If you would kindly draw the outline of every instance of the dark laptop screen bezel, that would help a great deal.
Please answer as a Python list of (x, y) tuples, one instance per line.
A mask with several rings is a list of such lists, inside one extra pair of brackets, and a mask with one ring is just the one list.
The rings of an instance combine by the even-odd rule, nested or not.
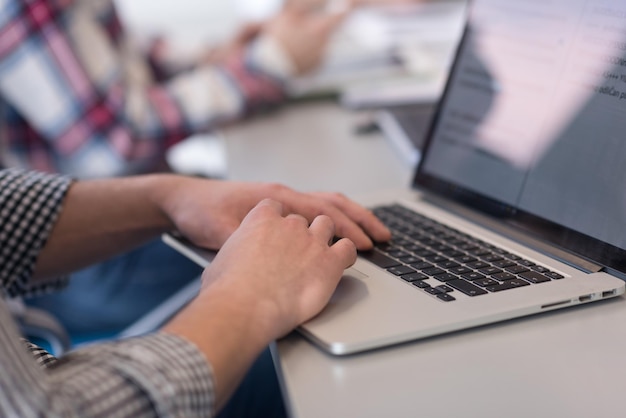
[(416, 168), (412, 186), (446, 198), (479, 211), (495, 218), (513, 228), (577, 256), (626, 275), (626, 250), (620, 248), (538, 216), (474, 191), (434, 176), (425, 172), (423, 163), (427, 158), (435, 129), (440, 119), (441, 110), (448, 96), (451, 76), (458, 70), (460, 54), (467, 42), (471, 19), (469, 18), (473, 1), (468, 4), (467, 20), (464, 30), (458, 45), (445, 88), (439, 101), (435, 107), (434, 113), (426, 134), (421, 158)]

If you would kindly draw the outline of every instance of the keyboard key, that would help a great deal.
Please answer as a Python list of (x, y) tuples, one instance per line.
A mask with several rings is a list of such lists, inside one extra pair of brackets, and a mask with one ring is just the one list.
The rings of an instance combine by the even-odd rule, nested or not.
[(447, 281), (458, 279), (458, 276), (455, 275), (450, 273), (441, 273), (443, 274), (438, 274), (434, 276), (434, 278), (441, 282), (449, 282)]
[(472, 281), (481, 279), (485, 279), (487, 277), (486, 276), (477, 272), (470, 272), (472, 273), (467, 273), (462, 275), (463, 278)]
[(460, 267), (449, 268), (450, 272), (455, 274), (459, 274), (459, 275), (471, 272), (472, 271), (470, 268), (463, 266), (458, 266)]
[(466, 252), (475, 256), (479, 256), (488, 254), (490, 251), (484, 248), (477, 247), (477, 248), (470, 250), (466, 250)]
[(491, 277), (496, 280), (500, 281), (504, 281), (511, 280), (517, 278), (517, 276), (511, 273), (505, 272), (500, 272), (502, 273), (492, 275)]
[(400, 258), (401, 261), (405, 264), (412, 264), (421, 262), (422, 260), (418, 257), (412, 255), (408, 255), (410, 256)]
[(415, 271), (415, 270), (407, 266), (401, 265), (399, 266), (394, 266), (387, 269), (387, 271), (397, 276), (400, 276), (412, 273), (416, 272)]
[(533, 266), (532, 265), (531, 269), (540, 273), (545, 273), (549, 272), (549, 269), (543, 266), (537, 265)]
[(412, 267), (418, 270), (424, 270), (436, 267), (434, 265), (427, 262), (418, 262), (420, 263), (411, 264), (411, 268)]
[(472, 257), (471, 255), (463, 253), (455, 257), (451, 257), (453, 258), (460, 263), (464, 263), (465, 264), (470, 263), (473, 261), (477, 261), (477, 259), (476, 257)]
[(540, 283), (552, 281), (550, 279), (543, 275), (537, 272), (533, 271), (529, 271), (520, 274), (520, 277), (530, 282), (535, 284)]
[(389, 268), (389, 267), (401, 265), (401, 263), (375, 250), (371, 251), (361, 252), (360, 255), (367, 260), (382, 268)]
[(486, 287), (489, 292), (497, 292), (530, 285), (531, 284), (521, 279), (514, 279), (512, 280), (506, 281), (500, 284)]
[(403, 250), (401, 250), (395, 249), (397, 250), (388, 251), (387, 254), (391, 257), (397, 259), (402, 259), (400, 258), (412, 256), (412, 254), (408, 253)]
[(479, 247), (473, 243), (469, 242), (468, 243), (460, 245), (458, 245), (459, 248), (465, 251), (474, 251), (479, 249)]
[(375, 244), (375, 248), (379, 249), (383, 251), (390, 249), (392, 247), (390, 243), (388, 242), (378, 242), (376, 243)]
[(511, 266), (515, 264), (513, 261), (504, 259), (502, 260), (491, 263), (495, 266), (499, 268), (503, 268)]
[(447, 285), (452, 287), (456, 289), (469, 296), (477, 296), (487, 294), (486, 291), (465, 280), (459, 279), (446, 282)]
[(419, 280), (424, 280), (428, 278), (429, 277), (421, 273), (416, 272), (414, 273), (403, 275), (401, 277), (402, 279), (409, 282), (413, 282)]
[(449, 244), (456, 247), (460, 247), (466, 244), (467, 242), (462, 239), (458, 238), (454, 238), (452, 239), (447, 241), (448, 243)]
[(445, 302), (449, 302), (457, 300), (453, 296), (447, 293), (443, 293), (438, 295), (437, 294), (437, 298)]
[(432, 295), (438, 295), (442, 293), (445, 293), (440, 290), (436, 288), (430, 287), (429, 287), (422, 289), (427, 293), (428, 293)]
[(453, 251), (454, 249), (451, 247), (445, 244), (439, 244), (431, 247), (433, 248), (433, 249), (441, 253), (445, 253), (449, 251)]
[(445, 257), (440, 255), (436, 255), (425, 257), (426, 260), (432, 263), (438, 264), (438, 263), (447, 261), (450, 260)]
[(445, 271), (439, 268), (435, 267), (433, 268), (422, 270), (424, 274), (426, 274), (430, 276), (433, 276), (445, 273)]
[(418, 280), (411, 282), (411, 284), (419, 288), (423, 288), (422, 289), (431, 287), (432, 286), (428, 283), (422, 280)]
[(432, 251), (427, 249), (421, 249), (423, 250), (419, 250), (413, 251), (414, 254), (421, 257), (427, 257), (432, 256), (437, 254)]
[(490, 266), (488, 267), (480, 268), (479, 271), (484, 274), (489, 275), (495, 275), (503, 272), (502, 270), (496, 267)]
[(402, 239), (398, 237), (394, 237), (392, 241), (390, 242), (390, 246), (385, 249), (386, 252), (397, 251), (402, 251), (403, 249), (401, 245), (403, 240)]
[(454, 289), (448, 286), (444, 285), (442, 285), (434, 287), (442, 292), (446, 293), (453, 292), (454, 290)]
[(421, 244), (430, 247), (439, 244), (439, 242), (433, 239), (427, 239), (419, 241)]
[(519, 265), (515, 265), (513, 266), (507, 267), (505, 270), (511, 273), (518, 274), (528, 271), (530, 270), (526, 267)]
[(459, 262), (464, 264), (468, 264), (473, 262), (478, 261), (476, 258), (466, 254), (458, 257), (453, 257), (455, 260)]
[(438, 262), (437, 265), (438, 266), (444, 269), (448, 269), (449, 270), (460, 266), (459, 264), (451, 260), (444, 260), (446, 261)]
[(551, 278), (552, 279), (556, 280), (563, 279), (564, 277), (564, 276), (558, 273), (549, 271), (545, 273), (546, 276)]
[(497, 285), (499, 284), (499, 282), (490, 278), (484, 278), (482, 279), (475, 280), (471, 283), (473, 283), (476, 285), (484, 288), (485, 287)]
[(491, 266), (487, 263), (482, 261), (473, 261), (475, 262), (468, 263), (466, 264), (470, 267), (476, 269), (478, 269), (490, 267)]
[(396, 230), (397, 231), (403, 234), (407, 234), (412, 232), (412, 227), (408, 225), (400, 225), (395, 228)]
[(484, 261), (488, 262), (492, 262), (502, 260), (502, 257), (499, 255), (492, 253), (488, 253), (490, 254), (483, 255), (478, 258), (482, 259)]
[(419, 251), (426, 251), (428, 250), (424, 247), (420, 245), (415, 244), (411, 244), (406, 246), (405, 245), (405, 249), (411, 252), (416, 253)]

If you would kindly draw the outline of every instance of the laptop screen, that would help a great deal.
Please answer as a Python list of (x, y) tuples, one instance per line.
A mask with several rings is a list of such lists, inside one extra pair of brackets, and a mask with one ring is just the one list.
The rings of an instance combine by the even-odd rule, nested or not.
[(554, 243), (608, 266), (626, 272), (626, 167), (626, 2), (619, 0), (476, 0), (471, 2), (468, 24), (435, 119), (430, 129), (427, 145), (414, 183), (484, 207), (496, 208), (498, 214), (533, 229)]

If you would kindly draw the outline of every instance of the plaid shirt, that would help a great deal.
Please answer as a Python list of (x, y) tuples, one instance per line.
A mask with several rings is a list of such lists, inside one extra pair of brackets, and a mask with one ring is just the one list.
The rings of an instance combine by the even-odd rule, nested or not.
[[(4, 300), (0, 295), (0, 417), (7, 417), (149, 417), (210, 417), (214, 412), (214, 385), (212, 369), (200, 351), (192, 344), (178, 337), (162, 333), (110, 343), (94, 345), (71, 352), (57, 360), (38, 347), (23, 342)], [(60, 211), (63, 198), (70, 182), (68, 178), (13, 170), (0, 170), (0, 294), (20, 295), (35, 289), (29, 282), (38, 254), (43, 247)]]
[(280, 47), (273, 40), (263, 36), (222, 65), (196, 65), (161, 82), (156, 75), (167, 72), (162, 65), (167, 60), (157, 54), (142, 53), (135, 40), (123, 31), (112, 0), (0, 0), (0, 163), (8, 167), (25, 167), (47, 172), (59, 172), (81, 177), (113, 176), (152, 171), (162, 166), (167, 148), (191, 135), (260, 108), (279, 103), (283, 97), (283, 81), (293, 73), (292, 65)]

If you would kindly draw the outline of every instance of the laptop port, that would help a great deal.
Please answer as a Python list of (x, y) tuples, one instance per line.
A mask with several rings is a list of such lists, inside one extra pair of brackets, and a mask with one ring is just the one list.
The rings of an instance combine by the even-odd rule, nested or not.
[(594, 295), (583, 295), (585, 296), (581, 296), (578, 298), (581, 303), (587, 302), (592, 300), (593, 296)]
[(602, 298), (605, 298), (617, 295), (615, 290), (610, 290), (612, 291), (606, 291), (602, 292)]

